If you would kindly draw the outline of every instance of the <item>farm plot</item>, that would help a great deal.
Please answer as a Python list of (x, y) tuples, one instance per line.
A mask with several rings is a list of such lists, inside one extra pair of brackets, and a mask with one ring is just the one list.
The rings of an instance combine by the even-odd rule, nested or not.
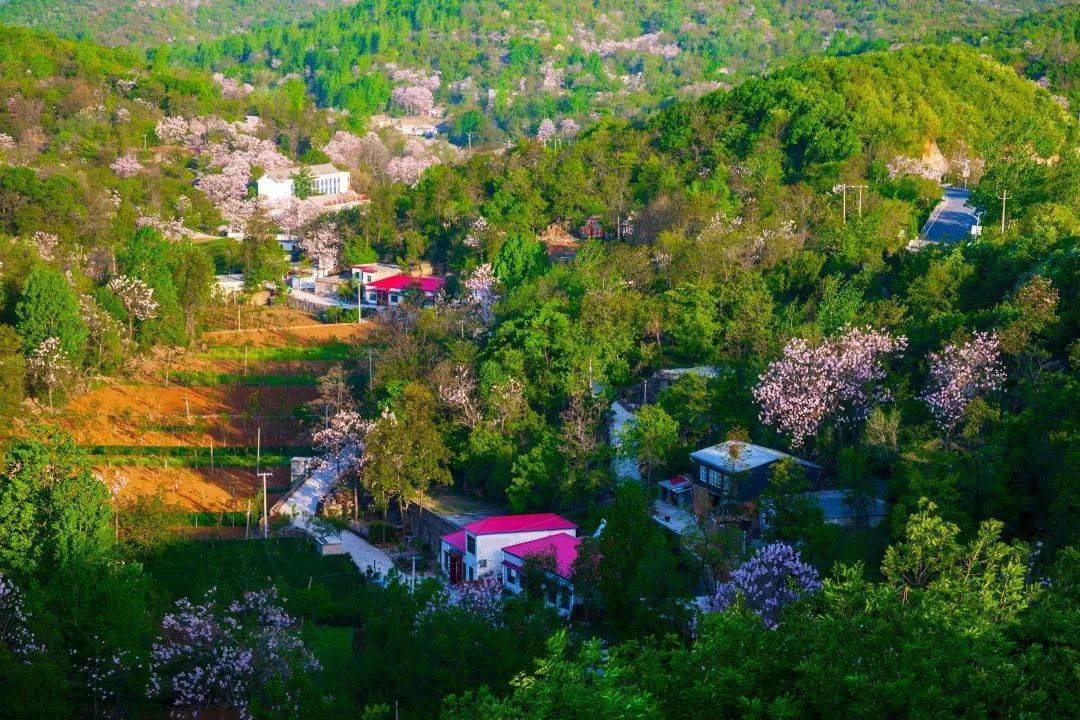
[(168, 500), (189, 511), (237, 512), (262, 490), (255, 472), (255, 445), (261, 441), (260, 469), (271, 472), (267, 489), (271, 503), (288, 489), (290, 457), (306, 454), (314, 418), (309, 405), (317, 396), (317, 380), (332, 363), (349, 360), (350, 342), (368, 332), (365, 324), (317, 324), (313, 319), (282, 308), (242, 308), (242, 330), (218, 330), (205, 334), (201, 348), (183, 356), (164, 352), (127, 382), (107, 382), (72, 400), (59, 420), (91, 454), (97, 473), (121, 488), (121, 498), (163, 492)]

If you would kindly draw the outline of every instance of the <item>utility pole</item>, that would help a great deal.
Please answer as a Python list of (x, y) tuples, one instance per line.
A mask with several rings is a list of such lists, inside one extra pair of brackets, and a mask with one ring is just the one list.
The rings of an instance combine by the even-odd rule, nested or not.
[(842, 193), (843, 198), (842, 203), (842, 215), (843, 223), (846, 224), (846, 192), (849, 187), (845, 184), (840, 185)]
[(866, 185), (856, 185), (851, 187), (858, 190), (858, 213), (859, 217), (862, 217), (863, 201), (862, 203), (863, 194), (863, 190), (869, 187)]
[(1003, 235), (1005, 231), (1006, 209), (1006, 201), (1008, 197), (1007, 191), (1003, 190), (1001, 194), (1000, 198), (1002, 202), (1001, 219), (1001, 234)]
[(357, 321), (359, 325), (362, 321), (362, 285), (358, 284), (357, 289), (358, 313)]
[(273, 474), (269, 472), (257, 473), (262, 480), (263, 498), (263, 538), (268, 540), (268, 526), (269, 522), (267, 506), (267, 482), (266, 478)]

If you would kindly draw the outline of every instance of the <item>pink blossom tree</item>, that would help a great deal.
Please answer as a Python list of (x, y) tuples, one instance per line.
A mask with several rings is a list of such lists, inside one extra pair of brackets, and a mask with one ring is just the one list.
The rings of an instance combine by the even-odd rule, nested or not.
[(431, 89), (422, 85), (408, 85), (394, 88), (391, 93), (391, 101), (410, 113), (427, 115), (433, 114), (435, 106), (434, 96)]
[(789, 437), (793, 447), (801, 447), (809, 437), (815, 436), (826, 421), (834, 419), (843, 424), (866, 419), (874, 405), (889, 399), (889, 392), (882, 384), (886, 374), (885, 361), (889, 355), (902, 352), (908, 342), (904, 336), (897, 337), (868, 328), (850, 328), (838, 336), (814, 346), (800, 338), (790, 339), (779, 359), (770, 364), (753, 390), (753, 396), (761, 407), (761, 421)]
[(327, 223), (320, 225), (312, 231), (307, 233), (300, 242), (300, 246), (312, 261), (321, 274), (325, 274), (337, 267), (339, 263), (342, 247), (341, 236), (333, 224)]
[(391, 159), (387, 165), (386, 171), (391, 182), (400, 183), (410, 185), (416, 185), (424, 171), (429, 167), (437, 163), (433, 157), (404, 156)]
[(119, 178), (131, 178), (138, 174), (143, 168), (133, 153), (128, 153), (118, 157), (114, 162), (110, 164), (110, 168)]
[(470, 303), (482, 325), (488, 327), (493, 319), (493, 307), (499, 296), (496, 290), (496, 281), (491, 264), (487, 263), (474, 270), (466, 279), (463, 284), (470, 294)]
[(930, 370), (927, 386), (920, 397), (928, 406), (935, 420), (946, 435), (950, 435), (956, 426), (962, 420), (971, 400), (990, 393), (1001, 387), (1006, 376), (1002, 362), (998, 336), (994, 333), (975, 332), (969, 341), (959, 344), (947, 344), (940, 353), (929, 354)]
[(555, 124), (550, 118), (546, 118), (541, 121), (536, 134), (537, 140), (546, 144), (550, 139), (556, 135), (557, 129)]
[[(147, 695), (164, 699), (174, 707), (174, 717), (197, 717), (206, 710), (234, 711), (241, 720), (251, 720), (252, 701), (272, 702), (265, 690), (270, 685), (283, 689), (284, 697), (276, 696), (279, 701), (293, 702), (289, 681), (295, 674), (319, 670), (318, 660), (304, 647), (297, 624), (282, 607), (275, 588), (245, 593), (242, 598), (225, 606), (217, 600), (213, 589), (198, 605), (186, 598), (176, 601), (174, 610), (163, 617), (159, 636), (152, 646), (149, 663), (150, 678)], [(277, 712), (285, 712), (288, 707), (278, 707)]]

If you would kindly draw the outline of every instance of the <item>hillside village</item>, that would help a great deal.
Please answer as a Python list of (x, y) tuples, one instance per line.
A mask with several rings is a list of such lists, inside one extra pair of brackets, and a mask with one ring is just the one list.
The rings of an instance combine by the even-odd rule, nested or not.
[[(0, 11), (35, 28), (0, 27), (0, 714), (13, 720), (157, 718), (429, 720), (530, 720), (1070, 718), (1077, 704), (1080, 531), (1080, 125), (1075, 107), (1076, 11), (1048, 0), (1013, 0), (977, 8), (955, 2), (790, 7), (757, 0), (712, 7), (657, 3), (509, 7), (408, 0), (395, 5), (271, 2), (240, 23), (241, 3), (44, 6), (15, 0)], [(116, 19), (157, 17), (156, 44), (104, 46), (92, 31), (109, 25), (111, 39), (143, 36)], [(52, 21), (78, 40), (38, 29)]]

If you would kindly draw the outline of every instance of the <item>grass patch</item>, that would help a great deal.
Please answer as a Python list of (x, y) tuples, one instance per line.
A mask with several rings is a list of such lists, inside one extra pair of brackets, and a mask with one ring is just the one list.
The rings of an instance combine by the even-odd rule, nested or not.
[(220, 385), (234, 386), (267, 387), (311, 386), (317, 385), (318, 380), (315, 375), (308, 373), (251, 374), (215, 372), (211, 371), (181, 371), (170, 374), (170, 381), (176, 384), (190, 387)]
[[(210, 466), (210, 447), (174, 446), (141, 446), (101, 445), (97, 446), (84, 446), (85, 451), (95, 460), (111, 461), (118, 465), (141, 466), (162, 466), (167, 465), (196, 468)], [(213, 452), (214, 466), (221, 467), (255, 468), (256, 463), (256, 447), (215, 447)], [(310, 454), (310, 448), (299, 446), (262, 447), (260, 462), (261, 467), (289, 466), (292, 457)]]
[[(256, 362), (317, 361), (339, 362), (350, 359), (350, 345), (340, 341), (332, 341), (324, 344), (307, 346), (262, 347), (246, 348), (247, 360)], [(229, 345), (213, 347), (200, 354), (200, 359), (240, 361), (245, 359), (245, 347)]]

